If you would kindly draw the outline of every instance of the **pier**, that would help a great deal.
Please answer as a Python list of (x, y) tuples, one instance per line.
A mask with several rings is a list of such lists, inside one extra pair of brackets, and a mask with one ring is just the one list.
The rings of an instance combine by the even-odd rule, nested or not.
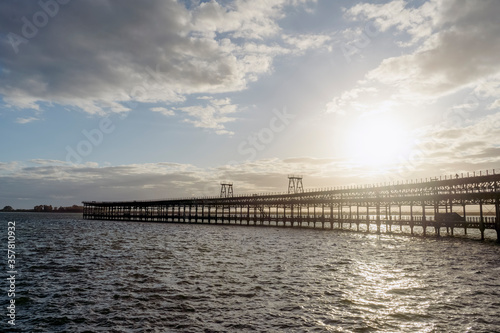
[(500, 242), (500, 175), (487, 173), (478, 175), (458, 175), (432, 179), (388, 184), (380, 184), (357, 186), (349, 186), (332, 189), (290, 192), (285, 194), (259, 194), (231, 196), (174, 199), (143, 201), (106, 202), (84, 201), (83, 218), (87, 220), (108, 220), (150, 222), (212, 224), (225, 225), (232, 224), (252, 226), (304, 227), (330, 229), (345, 229), (363, 232), (390, 233), (397, 227), (401, 233), (405, 229), (412, 235), (417, 233), (424, 236), (433, 235), (439, 236), (444, 232), (451, 236), (459, 232), (466, 236), (469, 229), (479, 229), (481, 240), (485, 240), (485, 230), (490, 229), (496, 230), (497, 242)]

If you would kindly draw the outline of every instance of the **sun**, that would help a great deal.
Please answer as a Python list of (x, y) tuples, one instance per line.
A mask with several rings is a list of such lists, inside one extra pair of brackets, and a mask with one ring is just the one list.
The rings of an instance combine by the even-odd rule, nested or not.
[(347, 148), (349, 156), (357, 164), (363, 166), (383, 166), (396, 165), (408, 152), (411, 148), (411, 143), (410, 134), (402, 122), (389, 116), (371, 115), (372, 116), (359, 117), (351, 127), (348, 132)]

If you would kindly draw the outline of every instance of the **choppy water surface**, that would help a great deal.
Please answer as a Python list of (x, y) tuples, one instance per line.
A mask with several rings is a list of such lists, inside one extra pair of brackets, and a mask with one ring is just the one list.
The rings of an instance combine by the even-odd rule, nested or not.
[[(1, 234), (6, 244), (6, 220), (16, 220), (18, 256), (17, 303), (17, 332), (234, 332), (238, 331), (287, 332), (500, 332), (500, 247), (492, 241), (483, 242), (457, 238), (427, 238), (284, 228), (84, 221), (76, 215), (28, 214), (0, 214), (3, 228)], [(2, 309), (6, 304), (6, 295), (2, 295)], [(7, 327), (5, 315), (1, 327)]]

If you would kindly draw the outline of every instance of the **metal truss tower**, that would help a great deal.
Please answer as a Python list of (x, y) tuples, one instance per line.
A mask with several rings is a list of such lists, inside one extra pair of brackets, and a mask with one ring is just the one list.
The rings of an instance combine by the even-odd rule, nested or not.
[(221, 188), (220, 197), (223, 198), (233, 197), (233, 183), (227, 182), (221, 182)]
[(301, 193), (305, 192), (304, 191), (302, 181), (302, 176), (300, 175), (288, 175), (289, 182), (288, 187), (288, 194)]

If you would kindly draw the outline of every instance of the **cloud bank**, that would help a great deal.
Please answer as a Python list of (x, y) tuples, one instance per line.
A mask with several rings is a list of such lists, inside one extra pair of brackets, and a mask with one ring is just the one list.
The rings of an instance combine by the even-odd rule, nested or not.
[[(312, 0), (238, 0), (221, 3), (213, 1), (187, 5), (181, 1), (109, 1), (91, 0), (87, 1), (51, 0), (33, 1), (22, 0), (0, 2), (0, 32), (0, 94), (10, 107), (39, 109), (43, 106), (57, 104), (80, 109), (92, 114), (129, 111), (141, 103), (161, 103), (165, 106), (184, 102), (189, 95), (236, 92), (246, 89), (247, 85), (272, 70), (273, 61), (277, 56), (298, 54), (307, 49), (320, 47), (328, 41), (328, 36), (312, 36), (309, 43), (299, 37), (282, 39), (279, 21), (284, 15), (284, 9), (291, 7), (302, 7)], [(196, 126), (201, 126), (208, 121), (203, 117), (190, 121)], [(219, 126), (211, 124), (207, 126), (224, 132), (221, 120)], [(194, 111), (183, 110), (192, 117)]]
[[(435, 0), (428, 1), (415, 8), (410, 1), (397, 0), (384, 4), (361, 3), (345, 11), (345, 18), (355, 21), (373, 22), (380, 32), (392, 32), (396, 38), (396, 44), (402, 49), (403, 55), (386, 58), (375, 68), (368, 72), (363, 79), (359, 81), (358, 86), (337, 96), (326, 107), (330, 112), (345, 113), (359, 104), (358, 95), (361, 90), (377, 89), (386, 91), (389, 98), (395, 101), (405, 102), (422, 101), (434, 101), (440, 97), (454, 93), (464, 88), (472, 88), (479, 84), (493, 80), (497, 81), (500, 74), (500, 63), (497, 58), (500, 53), (500, 27), (497, 23), (500, 12), (498, 1), (492, 0), (481, 1)], [(500, 93), (494, 97), (499, 98)]]
[[(500, 120), (500, 116), (492, 116), (479, 124), (469, 127), (469, 133), (443, 128), (430, 128), (422, 135), (423, 139), (408, 156), (404, 157), (399, 165), (377, 170), (340, 160), (328, 158), (299, 157), (284, 159), (264, 159), (209, 168), (203, 168), (191, 164), (169, 163), (153, 163), (112, 166), (101, 166), (96, 163), (72, 165), (62, 161), (37, 159), (26, 162), (0, 162), (0, 182), (2, 189), (0, 196), (0, 208), (9, 205), (15, 208), (29, 208), (39, 204), (66, 205), (77, 204), (85, 200), (107, 201), (114, 200), (150, 200), (172, 198), (218, 196), (220, 191), (220, 180), (229, 180), (233, 182), (235, 195), (258, 193), (286, 193), (288, 183), (287, 175), (291, 173), (303, 175), (304, 190), (309, 191), (344, 186), (400, 182), (432, 176), (448, 175), (473, 170), (495, 169), (500, 161), (499, 148), (484, 146), (485, 135), (490, 138), (500, 135), (497, 124)], [(432, 139), (424, 140), (428, 135), (433, 135)]]

